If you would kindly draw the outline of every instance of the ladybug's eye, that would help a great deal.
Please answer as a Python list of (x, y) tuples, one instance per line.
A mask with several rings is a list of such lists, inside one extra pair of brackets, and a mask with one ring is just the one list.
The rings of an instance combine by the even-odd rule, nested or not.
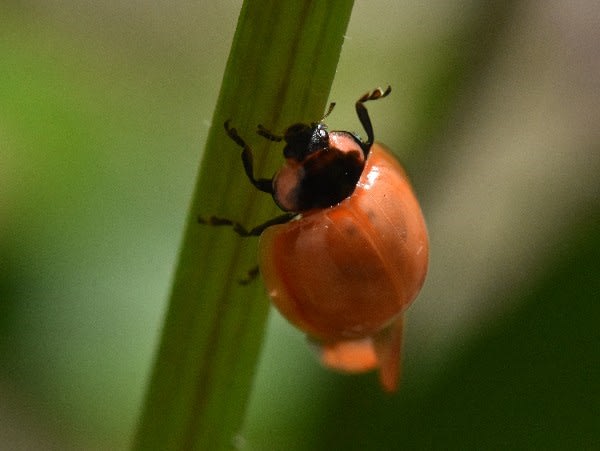
[(308, 154), (322, 149), (329, 146), (329, 136), (325, 124), (319, 123), (313, 129), (311, 138), (308, 146), (307, 153)]

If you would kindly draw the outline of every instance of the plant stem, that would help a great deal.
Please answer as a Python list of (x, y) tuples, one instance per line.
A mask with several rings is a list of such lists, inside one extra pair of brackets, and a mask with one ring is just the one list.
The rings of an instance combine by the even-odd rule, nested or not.
[(268, 303), (260, 282), (241, 287), (237, 282), (255, 262), (256, 241), (242, 240), (229, 230), (204, 226), (197, 223), (198, 215), (216, 215), (235, 218), (251, 226), (275, 213), (270, 197), (255, 191), (244, 177), (238, 147), (224, 134), (223, 123), (228, 119), (254, 148), (256, 174), (271, 175), (282, 157), (273, 144), (253, 134), (257, 123), (263, 123), (271, 130), (281, 131), (292, 122), (318, 120), (322, 115), (335, 72), (353, 1), (269, 1), (246, 1), (242, 8), (189, 213), (161, 339), (133, 447), (137, 449), (185, 450), (194, 449), (218, 450), (232, 447), (242, 424), (263, 337), (268, 310)]

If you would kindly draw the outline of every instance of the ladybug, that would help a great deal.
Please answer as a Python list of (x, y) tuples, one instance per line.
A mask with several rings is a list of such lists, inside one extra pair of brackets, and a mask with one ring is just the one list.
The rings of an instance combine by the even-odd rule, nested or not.
[(286, 319), (304, 332), (320, 351), (320, 359), (325, 366), (345, 372), (363, 372), (378, 368), (381, 385), (387, 391), (396, 391), (399, 376), (404, 311), (416, 297), (424, 282), (428, 264), (428, 236), (422, 212), (405, 172), (384, 145), (375, 142), (371, 121), (363, 103), (388, 96), (391, 91), (390, 86), (384, 91), (379, 88), (362, 96), (355, 104), (357, 114), (367, 136), (366, 142), (348, 131), (329, 131), (323, 121), (334, 108), (333, 102), (321, 122), (291, 125), (281, 137), (259, 125), (256, 133), (270, 140), (285, 143), (283, 151), (285, 163), (272, 179), (254, 178), (252, 150), (227, 120), (225, 127), (227, 133), (242, 149), (242, 161), (248, 179), (258, 190), (271, 194), (275, 203), (286, 213), (249, 230), (237, 222), (217, 217), (199, 218), (199, 223), (231, 226), (240, 236), (259, 236), (259, 268), (270, 299)]

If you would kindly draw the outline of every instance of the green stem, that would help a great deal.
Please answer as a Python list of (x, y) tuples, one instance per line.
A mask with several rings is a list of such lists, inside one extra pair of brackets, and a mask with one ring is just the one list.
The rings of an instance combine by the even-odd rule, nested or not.
[(223, 123), (228, 119), (255, 149), (255, 171), (262, 176), (269, 176), (281, 162), (281, 153), (275, 145), (253, 134), (258, 122), (275, 131), (283, 131), (291, 122), (318, 120), (323, 113), (335, 72), (353, 1), (268, 0), (264, 1), (246, 1), (242, 8), (189, 213), (159, 350), (155, 362), (134, 444), (135, 449), (187, 450), (192, 449), (218, 450), (232, 447), (242, 424), (263, 337), (268, 310), (268, 301), (259, 281), (248, 286), (241, 286), (236, 282), (256, 261), (256, 241), (238, 239), (230, 230), (199, 225), (196, 219), (198, 215), (216, 215), (230, 217), (251, 226), (275, 214), (270, 197), (253, 190), (244, 175), (237, 146), (224, 134)]

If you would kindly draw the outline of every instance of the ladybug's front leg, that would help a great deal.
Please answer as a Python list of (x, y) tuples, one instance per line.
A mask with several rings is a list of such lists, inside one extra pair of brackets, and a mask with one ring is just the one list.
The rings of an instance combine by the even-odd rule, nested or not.
[(391, 93), (391, 86), (387, 86), (389, 87), (384, 91), (380, 88), (375, 89), (373, 92), (368, 92), (361, 97), (355, 104), (355, 108), (360, 121), (367, 134), (367, 140), (365, 144), (365, 158), (367, 155), (370, 148), (374, 141), (374, 135), (371, 121), (367, 110), (363, 103), (368, 101), (375, 100), (385, 97)]
[[(265, 229), (273, 225), (282, 224), (288, 222), (297, 215), (294, 213), (287, 213), (271, 219), (249, 230), (248, 230), (238, 222), (227, 219), (214, 216), (211, 216), (207, 218), (201, 217), (197, 218), (198, 223), (213, 226), (229, 226), (233, 227), (234, 232), (243, 237), (260, 236)], [(259, 273), (259, 267), (255, 266), (248, 271), (245, 277), (239, 280), (240, 285), (246, 285), (255, 280)]]
[(244, 169), (247, 176), (251, 183), (259, 190), (273, 195), (272, 179), (267, 179), (263, 178), (257, 179), (254, 177), (253, 162), (253, 157), (251, 149), (241, 137), (240, 137), (235, 128), (230, 127), (230, 122), (228, 119), (224, 124), (225, 129), (229, 137), (238, 145), (243, 149), (241, 155)]
[(265, 229), (273, 225), (282, 224), (286, 223), (296, 216), (296, 213), (287, 213), (271, 219), (249, 230), (247, 229), (240, 223), (229, 219), (213, 216), (207, 217), (209, 218), (198, 217), (198, 223), (213, 226), (231, 226), (237, 234), (243, 237), (260, 236)]

